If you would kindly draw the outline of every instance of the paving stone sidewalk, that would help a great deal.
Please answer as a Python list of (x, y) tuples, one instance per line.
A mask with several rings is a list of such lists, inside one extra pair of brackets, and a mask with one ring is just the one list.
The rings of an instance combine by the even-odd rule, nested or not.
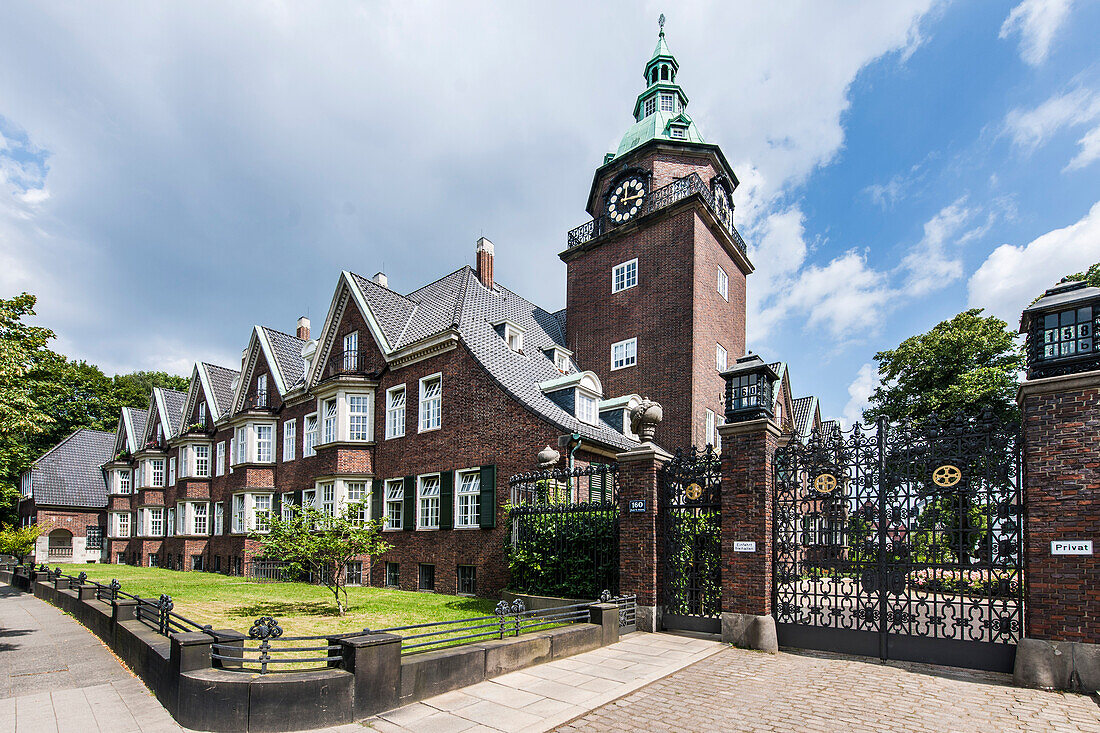
[(618, 643), (589, 652), (531, 667), (409, 705), (368, 720), (364, 724), (382, 732), (411, 731), (418, 733), (440, 733), (471, 730), (531, 732), (549, 730), (610, 701), (718, 652), (725, 648), (717, 641), (665, 634), (636, 634), (627, 635)]
[(869, 733), (873, 731), (943, 731), (969, 733), (1035, 731), (1077, 732), (1100, 731), (1100, 707), (1096, 697), (1016, 688), (1008, 676), (915, 664), (889, 664), (824, 654), (784, 653), (773, 655), (737, 649), (727, 649), (585, 715), (559, 730), (575, 733), (583, 731), (736, 731), (751, 732), (796, 731)]

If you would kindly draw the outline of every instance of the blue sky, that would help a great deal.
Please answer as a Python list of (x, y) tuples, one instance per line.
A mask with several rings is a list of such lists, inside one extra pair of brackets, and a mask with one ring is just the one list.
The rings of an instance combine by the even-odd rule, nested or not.
[(483, 233), (497, 244), (497, 279), (551, 310), (564, 305), (564, 267), (557, 258), (568, 229), (581, 223), (592, 172), (625, 131), (662, 11), (693, 116), (707, 140), (720, 144), (742, 180), (734, 220), (749, 242), (757, 272), (749, 278), (749, 346), (771, 358), (788, 360), (796, 394), (818, 394), (825, 415), (854, 420), (874, 383), (873, 354), (968, 307), (982, 307), (1013, 323), (1024, 304), (1067, 272), (1100, 260), (1100, 12), (1096, 0), (936, 1), (761, 3), (694, 0), (676, 3), (359, 3), (322, 3), (54, 4), (0, 6), (0, 294), (35, 292), (42, 321), (58, 331), (57, 349), (114, 371), (157, 368), (186, 373), (195, 358), (234, 365), (255, 322), (289, 331), (303, 312), (319, 326), (341, 268), (368, 275), (385, 268), (392, 286), (405, 292), (473, 260), (474, 242)]

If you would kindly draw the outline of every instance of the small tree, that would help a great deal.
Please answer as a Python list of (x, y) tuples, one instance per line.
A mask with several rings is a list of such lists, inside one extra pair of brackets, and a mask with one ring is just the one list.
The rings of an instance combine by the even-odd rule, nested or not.
[(21, 565), (26, 556), (33, 552), (37, 539), (47, 531), (47, 526), (35, 524), (26, 526), (0, 526), (0, 554), (11, 555), (15, 556)]
[(261, 542), (266, 557), (284, 562), (292, 573), (310, 572), (322, 582), (334, 595), (339, 615), (344, 616), (347, 606), (346, 579), (345, 569), (348, 562), (357, 556), (366, 555), (376, 558), (388, 550), (391, 545), (381, 540), (381, 521), (365, 521), (366, 507), (362, 501), (345, 506), (337, 515), (330, 515), (313, 507), (286, 504), (287, 519), (272, 513), (260, 519), (270, 527), (266, 533), (252, 532), (251, 537)]

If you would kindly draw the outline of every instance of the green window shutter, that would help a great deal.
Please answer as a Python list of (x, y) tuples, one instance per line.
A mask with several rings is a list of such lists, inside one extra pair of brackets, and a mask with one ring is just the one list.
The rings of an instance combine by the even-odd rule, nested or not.
[(496, 526), (496, 512), (497, 508), (496, 495), (496, 465), (489, 465), (480, 467), (480, 483), (479, 512), (480, 528), (492, 528)]
[(373, 479), (371, 495), (371, 520), (378, 520), (382, 519), (383, 513), (383, 482), (379, 479)]
[(440, 483), (440, 529), (453, 529), (454, 494), (454, 471), (441, 472)]
[[(608, 483), (608, 473), (594, 473), (590, 478), (590, 501), (603, 503), (610, 500), (610, 493)], [(605, 464), (593, 463), (592, 468), (599, 470), (606, 470)]]
[(402, 523), (403, 529), (407, 531), (414, 530), (416, 526), (415, 516), (416, 492), (416, 480), (414, 476), (406, 476), (404, 479), (404, 499)]

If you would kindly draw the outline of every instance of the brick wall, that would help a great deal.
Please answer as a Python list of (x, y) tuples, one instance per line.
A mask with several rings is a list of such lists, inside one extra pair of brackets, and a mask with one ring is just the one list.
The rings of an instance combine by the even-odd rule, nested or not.
[(1024, 486), (1027, 518), (1025, 603), (1027, 612), (1026, 636), (1039, 639), (1096, 643), (1100, 638), (1100, 560), (1095, 556), (1051, 555), (1052, 540), (1100, 540), (1100, 374), (1093, 372), (1091, 377), (1084, 375), (1037, 380), (1023, 384), (1020, 397), (1023, 422), (1024, 454)]
[[(641, 606), (657, 606), (660, 596), (658, 585), (657, 534), (658, 500), (657, 485), (659, 467), (668, 459), (668, 455), (659, 455), (643, 447), (632, 456), (621, 461), (618, 481), (620, 522), (619, 535), (620, 570), (620, 591), (637, 593), (637, 603)], [(630, 513), (629, 508), (630, 500), (640, 500), (646, 501), (646, 512)]]

